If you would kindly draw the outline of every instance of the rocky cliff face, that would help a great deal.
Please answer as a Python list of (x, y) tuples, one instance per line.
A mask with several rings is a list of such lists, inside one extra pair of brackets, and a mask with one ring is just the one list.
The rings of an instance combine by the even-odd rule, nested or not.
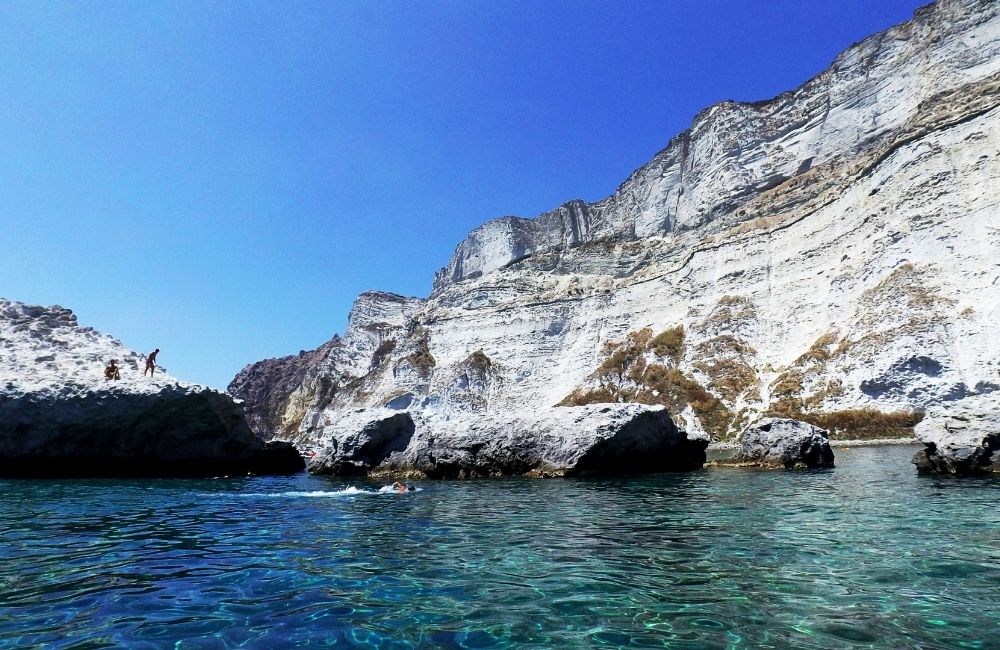
[(764, 416), (795, 417), (829, 430), (832, 437), (874, 437), (948, 434), (944, 422), (953, 408), (980, 413), (1000, 405), (1000, 340), (991, 327), (1000, 314), (1000, 4), (986, 0), (944, 0), (918, 11), (911, 21), (864, 40), (838, 56), (831, 67), (801, 87), (763, 103), (722, 103), (708, 109), (608, 198), (595, 203), (571, 202), (534, 220), (504, 217), (475, 229), (438, 274), (427, 301), (373, 292), (357, 299), (346, 335), (297, 358), (259, 362), (241, 372), (229, 389), (246, 399), (258, 432), (313, 445), (333, 439), (339, 421), (360, 410), (388, 408), (457, 429), (511, 413), (544, 415), (547, 410), (603, 402), (661, 403), (690, 434), (729, 439)]
[[(143, 377), (144, 359), (110, 336), (79, 325), (75, 316), (69, 309), (28, 305), (0, 299), (0, 475), (38, 476), (43, 475), (197, 475), (243, 473), (278, 473), (302, 469), (302, 459), (291, 447), (268, 446), (248, 429), (242, 410), (229, 396), (199, 386), (182, 383), (159, 370), (154, 378)], [(120, 366), (120, 380), (104, 379), (104, 367), (113, 359)]]

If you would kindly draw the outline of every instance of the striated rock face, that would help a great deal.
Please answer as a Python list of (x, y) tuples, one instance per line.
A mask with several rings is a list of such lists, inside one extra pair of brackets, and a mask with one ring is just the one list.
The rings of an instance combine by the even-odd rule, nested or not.
[(636, 172), (609, 198), (589, 205), (575, 200), (532, 221), (506, 216), (478, 227), (457, 249), (447, 267), (436, 275), (435, 295), (457, 281), (481, 276), (527, 256), (551, 250), (565, 250), (586, 242), (604, 239), (625, 241), (695, 228), (729, 214), (753, 197), (843, 157), (853, 157), (892, 143), (891, 133), (905, 128), (918, 107), (928, 110), (939, 92), (980, 80), (998, 70), (994, 1), (986, 0), (946, 0), (918, 11), (913, 20), (867, 39), (839, 55), (828, 69), (799, 88), (768, 101), (748, 103), (724, 102), (699, 113), (690, 127)]
[(705, 461), (706, 440), (689, 440), (683, 431), (679, 431), (663, 408), (631, 404), (592, 406), (568, 409), (550, 408), (491, 418), (471, 418), (464, 422), (434, 422), (422, 415), (385, 409), (348, 414), (327, 430), (327, 445), (309, 465), (309, 472), (320, 474), (415, 474), (432, 478), (464, 478), (509, 475), (544, 475), (553, 476), (633, 473), (655, 471), (684, 471), (700, 468)]
[(735, 459), (738, 464), (751, 464), (763, 467), (784, 468), (804, 467), (809, 468), (825, 468), (834, 466), (834, 455), (829, 443), (827, 432), (807, 423), (790, 419), (767, 418), (747, 429), (742, 435), (741, 448)]
[(918, 11), (911, 21), (859, 42), (837, 57), (831, 67), (801, 87), (763, 103), (722, 103), (708, 109), (609, 197), (595, 203), (572, 202), (531, 220), (507, 217), (480, 226), (461, 242), (425, 301), (375, 292), (359, 297), (344, 336), (301, 358), (261, 362), (240, 374), (229, 389), (245, 400), (258, 433), (322, 447), (349, 413), (385, 409), (410, 412), (417, 436), (426, 425), (430, 436), (551, 408), (622, 402), (662, 405), (691, 436), (731, 439), (762, 417), (797, 418), (829, 431), (831, 438), (913, 437), (915, 428), (947, 434), (947, 413), (1000, 393), (1000, 340), (994, 326), (1000, 314), (1000, 3), (983, 0), (943, 0)]
[[(67, 308), (31, 306), (0, 298), (0, 475), (39, 476), (156, 475), (210, 475), (240, 473), (284, 473), (303, 469), (302, 459), (290, 444), (267, 443), (248, 429), (241, 408), (228, 396), (200, 386), (183, 384), (159, 370), (154, 378), (142, 377), (143, 359), (116, 340), (90, 328), (79, 327), (75, 316)], [(112, 358), (120, 365), (121, 380), (105, 380), (102, 370)]]

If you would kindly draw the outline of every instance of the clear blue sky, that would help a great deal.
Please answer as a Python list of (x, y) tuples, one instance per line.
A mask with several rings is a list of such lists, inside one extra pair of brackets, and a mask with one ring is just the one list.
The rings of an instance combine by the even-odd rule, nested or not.
[(602, 199), (689, 123), (695, 112), (721, 99), (759, 100), (793, 88), (822, 70), (845, 46), (910, 17), (920, 1), (852, 0), (493, 1), (53, 2), (3, 0), (0, 14), (0, 297), (71, 307), (83, 323), (111, 333), (142, 352), (159, 346), (161, 363), (179, 377), (223, 388), (246, 363), (315, 347), (343, 329), (352, 299), (369, 288), (425, 297), (436, 271), (471, 228), (498, 215), (534, 216), (573, 198)]

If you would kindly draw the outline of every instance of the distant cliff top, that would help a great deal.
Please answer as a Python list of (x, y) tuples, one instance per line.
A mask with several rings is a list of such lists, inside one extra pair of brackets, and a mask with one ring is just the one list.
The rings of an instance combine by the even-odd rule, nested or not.
[(911, 20), (858, 42), (837, 56), (829, 67), (801, 86), (762, 102), (721, 102), (698, 112), (689, 128), (673, 138), (650, 162), (636, 170), (611, 196), (593, 203), (572, 201), (532, 219), (504, 216), (477, 227), (457, 246), (449, 262), (434, 277), (433, 296), (453, 283), (480, 277), (533, 254), (597, 240), (622, 241), (699, 227), (735, 210), (747, 200), (837, 156), (857, 152), (907, 121), (931, 95), (981, 78), (1000, 69), (1000, 40), (995, 19), (1000, 12), (1000, 3), (989, 0), (942, 0), (917, 10)]

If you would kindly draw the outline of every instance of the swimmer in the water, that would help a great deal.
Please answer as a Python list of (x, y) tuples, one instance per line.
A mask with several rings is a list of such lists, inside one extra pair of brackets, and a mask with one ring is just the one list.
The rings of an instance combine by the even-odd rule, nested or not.
[(402, 483), (397, 481), (393, 484), (392, 488), (399, 493), (404, 493), (408, 491), (408, 487)]

